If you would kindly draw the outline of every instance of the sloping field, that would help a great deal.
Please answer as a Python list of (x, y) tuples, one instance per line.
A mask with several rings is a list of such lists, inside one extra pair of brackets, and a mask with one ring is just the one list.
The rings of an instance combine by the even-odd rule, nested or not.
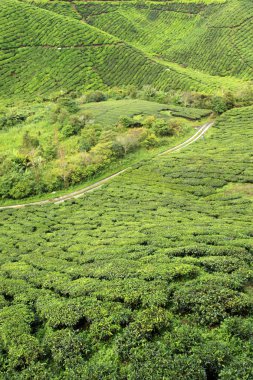
[(123, 100), (109, 101), (97, 103), (89, 103), (84, 105), (81, 109), (91, 112), (92, 116), (96, 122), (106, 125), (115, 125), (121, 117), (134, 116), (147, 116), (152, 114), (158, 117), (175, 116), (182, 117), (191, 120), (199, 120), (205, 117), (210, 116), (211, 112), (210, 110), (191, 108), (187, 108), (173, 105), (169, 105), (146, 101), (144, 100), (134, 99), (132, 100)]
[[(167, 60), (167, 43), (164, 36), (168, 39), (172, 33), (178, 36), (172, 43), (178, 45), (178, 38), (183, 38), (186, 32), (199, 26), (195, 20), (202, 8), (202, 4), (181, 4), (161, 5), (161, 10), (149, 10), (129, 5), (114, 8), (114, 4), (108, 3), (69, 4), (64, 2), (50, 4), (46, 2), (27, 3), (16, 0), (1, 0), (0, 19), (2, 27), (0, 42), (0, 53), (1, 71), (0, 96), (21, 95), (26, 96), (48, 94), (54, 92), (67, 92), (74, 90), (101, 89), (114, 86), (122, 86), (132, 84), (140, 87), (149, 84), (161, 90), (179, 89), (212, 93), (230, 89), (234, 90), (245, 86), (244, 82), (235, 79), (223, 80), (175, 65), (153, 59), (149, 53), (163, 51)], [(171, 24), (171, 32), (166, 26), (168, 22), (168, 16)], [(148, 30), (153, 37), (146, 37)], [(163, 12), (166, 7), (173, 10)], [(185, 7), (185, 12), (180, 11)], [(110, 17), (110, 21), (105, 17)], [(149, 47), (144, 49), (144, 45)]]
[[(19, 208), (0, 209), (0, 380), (253, 380), (253, 230), (252, 226), (253, 204), (253, 121), (252, 90), (253, 68), (253, 6), (251, 0), (195, 0), (142, 2), (120, 1), (0, 0), (0, 127), (1, 131), (0, 168), (0, 197), (15, 199)], [(208, 115), (217, 121), (205, 124), (182, 150), (167, 149), (178, 144)], [(91, 181), (90, 192), (75, 191), (76, 199), (58, 198), (67, 188), (83, 181)], [(20, 198), (51, 192), (50, 202), (22, 207)], [(96, 175), (112, 168), (116, 169), (108, 182), (95, 179)]]
[(222, 4), (213, 3), (206, 5), (202, 3), (150, 3), (146, 5), (135, 5), (128, 3), (122, 5), (109, 3), (77, 3), (77, 9), (88, 23), (119, 37), (139, 48), (150, 53), (154, 53), (170, 61), (215, 75), (226, 76), (235, 76), (251, 80), (253, 76), (253, 55), (252, 34), (253, 6), (251, 1), (247, 0), (238, 1), (233, 0)]
[[(3, 27), (0, 46), (1, 50), (1, 95), (33, 93), (48, 93), (59, 89), (63, 91), (76, 90), (84, 90), (90, 88), (103, 88), (109, 86), (118, 86), (126, 84), (135, 84), (139, 86), (150, 83), (159, 88), (165, 89), (177, 82), (194, 83), (190, 80), (180, 75), (171, 75), (165, 67), (147, 58), (141, 53), (112, 36), (85, 24), (67, 17), (26, 4), (17, 1), (3, 0), (1, 7), (1, 23)], [(205, 85), (200, 84), (200, 88), (205, 89)]]
[(216, 125), (205, 138), (184, 151), (152, 160), (122, 175), (109, 184), (81, 199), (63, 204), (1, 212), (1, 287), (0, 336), (2, 347), (2, 374), (8, 378), (71, 379), (174, 379), (191, 380), (251, 378), (253, 359), (251, 345), (253, 321), (251, 316), (253, 308), (252, 287), (252, 198), (249, 192), (252, 181), (252, 129), (253, 107), (232, 110), (220, 117)]
[[(185, 43), (179, 44), (168, 54), (167, 59), (181, 63), (185, 63), (192, 67), (205, 71), (213, 75), (219, 75), (223, 76), (230, 75), (248, 79), (252, 79), (253, 75), (253, 57), (252, 53), (253, 49), (253, 30), (252, 26), (253, 14), (253, 5), (251, 1), (245, 0), (239, 2), (235, 1), (230, 1), (212, 14), (208, 18), (204, 16), (202, 22), (188, 40), (186, 45)], [(198, 43), (198, 48), (196, 54), (192, 55), (192, 50)]]

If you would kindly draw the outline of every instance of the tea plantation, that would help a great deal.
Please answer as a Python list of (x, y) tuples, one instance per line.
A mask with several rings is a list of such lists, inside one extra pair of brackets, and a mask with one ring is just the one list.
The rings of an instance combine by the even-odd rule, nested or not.
[(0, 376), (1, 380), (253, 380), (253, 150), (253, 5), (251, 0), (174, 0), (168, 1), (0, 0)]
[[(250, 50), (251, 38), (248, 29), (239, 29), (237, 45), (239, 49), (233, 49), (234, 57), (222, 48), (223, 59), (210, 53), (214, 50), (217, 54), (218, 45), (227, 47), (227, 42), (232, 40), (229, 34), (223, 42), (220, 35), (212, 37), (212, 47), (207, 40), (206, 33), (207, 17), (218, 22), (214, 11), (218, 5), (206, 5), (203, 12), (203, 4), (172, 4), (158, 5), (151, 3), (148, 7), (127, 3), (122, 5), (106, 2), (85, 4), (81, 2), (74, 3), (62, 2), (1, 0), (0, 19), (2, 27), (0, 38), (1, 83), (0, 97), (21, 96), (27, 98), (77, 90), (84, 91), (91, 89), (104, 89), (109, 87), (133, 84), (139, 87), (148, 84), (165, 91), (172, 89), (188, 90), (206, 93), (217, 93), (223, 90), (238, 90), (247, 85), (245, 79), (252, 78), (252, 71), (250, 67), (250, 56), (244, 56)], [(192, 45), (197, 43), (200, 47), (201, 59)], [(228, 12), (221, 3), (220, 17)], [(227, 56), (235, 67), (231, 67), (224, 61)], [(244, 6), (242, 11), (247, 15), (251, 8)], [(212, 33), (222, 30), (218, 27), (211, 29)], [(180, 47), (180, 54), (184, 54), (182, 59), (175, 50)], [(228, 76), (225, 80), (217, 75)], [(183, 40), (188, 48), (181, 46)], [(191, 61), (187, 58), (191, 51)], [(190, 66), (203, 72), (192, 70)], [(160, 61), (156, 56), (165, 59)], [(168, 48), (172, 43), (173, 49)], [(214, 68), (209, 70), (208, 65)], [(187, 32), (190, 39), (186, 38)], [(220, 68), (215, 68), (218, 63)]]
[(1, 211), (1, 297), (0, 330), (2, 356), (1, 365), (3, 378), (32, 379), (204, 379), (252, 379), (253, 278), (252, 261), (252, 214), (253, 210), (252, 131), (253, 107), (232, 110), (221, 116), (205, 138), (185, 150), (170, 156), (161, 156), (136, 167), (90, 195), (62, 204)]
[[(90, 3), (88, 7), (82, 3), (78, 3), (77, 8), (88, 23), (108, 32), (131, 43), (135, 46), (148, 52), (153, 53), (169, 61), (176, 62), (186, 67), (191, 67), (213, 75), (226, 76), (237, 76), (243, 78), (251, 79), (253, 73), (252, 40), (252, 29), (253, 7), (252, 2), (247, 0), (239, 1), (233, 0), (225, 3), (204, 5), (199, 3), (192, 3), (188, 4), (164, 2), (163, 4), (152, 3), (142, 6), (105, 4), (102, 12), (99, 3)], [(198, 49), (194, 49), (197, 44)]]

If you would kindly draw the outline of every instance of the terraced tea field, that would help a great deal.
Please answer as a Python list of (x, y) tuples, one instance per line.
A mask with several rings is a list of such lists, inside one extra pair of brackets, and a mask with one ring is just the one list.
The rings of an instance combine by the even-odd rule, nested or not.
[(159, 103), (136, 99), (131, 100), (124, 100), (108, 101), (101, 103), (90, 103), (83, 106), (82, 109), (91, 112), (96, 122), (106, 125), (114, 125), (121, 117), (142, 116), (154, 115), (158, 117), (171, 116), (176, 116), (192, 120), (199, 120), (205, 117), (210, 116), (211, 112), (210, 110), (191, 108), (182, 107), (174, 105), (161, 104)]
[(104, 3), (103, 8), (97, 3), (91, 3), (87, 6), (79, 2), (77, 8), (88, 23), (129, 42), (135, 46), (150, 53), (154, 53), (170, 62), (175, 62), (186, 67), (190, 67), (213, 75), (226, 76), (235, 76), (251, 80), (253, 74), (252, 47), (252, 29), (253, 7), (251, 1), (245, 0), (239, 2), (234, 0), (226, 3), (205, 5), (197, 3), (184, 4), (180, 3), (160, 3), (159, 6), (155, 3), (140, 6), (112, 4)]
[[(253, 107), (230, 111), (222, 116), (204, 138), (183, 151), (151, 160), (125, 173), (100, 189), (77, 200), (62, 204), (1, 211), (1, 278), (2, 308), (0, 312), (1, 338), (3, 350), (3, 375), (7, 373), (9, 377), (82, 379), (130, 379), (153, 378), (206, 379), (211, 377), (224, 380), (229, 379), (250, 378), (252, 369), (251, 331), (253, 302), (251, 289), (252, 277), (252, 193), (248, 194), (252, 180), (252, 127)], [(243, 369), (239, 364), (242, 359), (244, 363)], [(227, 191), (232, 186), (234, 192)]]
[[(217, 7), (221, 13), (224, 5), (207, 5), (203, 8), (202, 4), (162, 4), (158, 6), (154, 4), (139, 6), (128, 3), (120, 5), (112, 2), (89, 3), (85, 5), (81, 2), (70, 4), (66, 2), (48, 2), (42, 1), (30, 2), (14, 0), (1, 0), (0, 19), (2, 27), (0, 43), (1, 78), (0, 93), (2, 97), (17, 96), (21, 94), (28, 99), (37, 95), (59, 94), (71, 91), (85, 91), (91, 89), (103, 89), (114, 86), (135, 85), (139, 87), (149, 84), (160, 90), (166, 91), (173, 89), (211, 93), (230, 90), (238, 90), (247, 86), (245, 79), (251, 79), (252, 75), (250, 56), (242, 58), (250, 48), (250, 38), (249, 31), (243, 29), (236, 33), (239, 41), (235, 41), (237, 48), (230, 48), (231, 35), (226, 33), (226, 39), (221, 41), (220, 34), (212, 36), (212, 47), (206, 36), (206, 17), (216, 20), (215, 11)], [(212, 51), (218, 52), (224, 46), (230, 51), (222, 50), (222, 56), (217, 61), (217, 56), (212, 55)], [(219, 28), (213, 28), (207, 33), (221, 33)], [(251, 12), (251, 8), (245, 5), (244, 13)], [(186, 39), (186, 34), (190, 32), (191, 40)], [(196, 44), (200, 47), (197, 53), (194, 48)], [(242, 79), (232, 78), (234, 74)], [(249, 39), (244, 43), (244, 35)], [(227, 76), (225, 80), (218, 75)], [(229, 63), (224, 61), (229, 56)], [(228, 13), (232, 13), (233, 7)], [(222, 65), (215, 68), (217, 64)]]
[(251, 0), (94, 1), (78, 0), (0, 0), (0, 333), (0, 380), (253, 380), (253, 225), (253, 4)]

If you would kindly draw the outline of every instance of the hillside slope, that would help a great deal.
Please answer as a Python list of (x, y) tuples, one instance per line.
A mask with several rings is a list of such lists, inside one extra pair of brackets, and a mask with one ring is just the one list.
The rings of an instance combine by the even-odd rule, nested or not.
[(253, 6), (250, 0), (233, 0), (228, 2), (219, 4), (183, 3), (174, 3), (166, 2), (162, 4), (150, 3), (146, 5), (136, 6), (130, 3), (122, 5), (106, 3), (102, 5), (95, 3), (88, 4), (78, 3), (77, 8), (88, 23), (119, 37), (150, 53), (154, 53), (168, 60), (203, 71), (212, 75), (229, 76), (236, 76), (247, 79), (253, 79), (253, 30), (252, 26), (253, 18)]
[[(17, 1), (2, 0), (0, 22), (4, 26), (0, 41), (1, 57), (1, 93), (5, 95), (25, 93), (46, 93), (60, 89), (64, 91), (75, 90), (81, 90), (128, 84), (140, 85), (151, 83), (160, 88), (168, 88), (171, 81), (175, 81), (177, 75), (171, 76), (165, 67), (148, 59), (140, 52), (127, 45), (114, 37), (88, 25), (64, 16), (23, 3)], [(200, 84), (199, 88), (206, 86)], [(187, 83), (187, 78), (182, 80)]]
[[(85, 90), (133, 84), (139, 87), (149, 84), (161, 90), (177, 89), (192, 90), (209, 93), (217, 92), (221, 89), (238, 89), (245, 85), (241, 80), (232, 79), (226, 80), (196, 71), (153, 59), (148, 51), (138, 42), (133, 44), (133, 38), (129, 37), (130, 33), (124, 30), (119, 33), (117, 27), (105, 28), (105, 25), (113, 24), (113, 15), (118, 12), (107, 13), (111, 20), (101, 20), (98, 16), (88, 19), (94, 27), (79, 19), (85, 16), (83, 12), (95, 8), (97, 12), (104, 14), (103, 7), (113, 7), (113, 4), (79, 4), (74, 5), (54, 2), (50, 5), (46, 2), (27, 3), (16, 0), (1, 0), (0, 21), (3, 27), (1, 32), (0, 45), (1, 74), (0, 92), (1, 96), (19, 95), (28, 96), (37, 94), (41, 95), (59, 91), (66, 92), (73, 90)], [(127, 5), (125, 11), (123, 6), (121, 11), (128, 12), (128, 18), (142, 17), (143, 10)], [(197, 12), (202, 9), (200, 5), (194, 4), (189, 7)], [(150, 17), (150, 23), (146, 23), (144, 35), (153, 24)], [(176, 7), (185, 7), (188, 11), (189, 5), (185, 4)], [(192, 22), (191, 18), (186, 24), (187, 29)], [(138, 32), (136, 28), (132, 31), (138, 36)], [(123, 24), (128, 25), (124, 20), (118, 20)], [(160, 39), (160, 35), (155, 34), (155, 39)], [(108, 29), (106, 32), (100, 29)], [(153, 27), (158, 29), (157, 24)]]
[(154, 159), (127, 172), (99, 190), (80, 199), (62, 204), (1, 211), (1, 225), (0, 312), (0, 337), (2, 344), (1, 375), (5, 378), (86, 380), (95, 379), (158, 379), (203, 380), (250, 379), (252, 372), (252, 312), (253, 308), (252, 287), (252, 204), (252, 127), (253, 107), (225, 113), (205, 138), (179, 153)]
[[(0, 0), (0, 196), (6, 204), (17, 203), (22, 207), (0, 209), (0, 380), (253, 380), (253, 230), (252, 226), (253, 204), (253, 142), (252, 46), (252, 6), (250, 0), (189, 0), (146, 2), (114, 1)], [(97, 183), (96, 191), (75, 194), (78, 198), (67, 200), (66, 189), (86, 181), (93, 182), (120, 171), (111, 181)], [(194, 134), (201, 138), (183, 149), (164, 152)], [(39, 195), (53, 202), (22, 205), (19, 199)]]

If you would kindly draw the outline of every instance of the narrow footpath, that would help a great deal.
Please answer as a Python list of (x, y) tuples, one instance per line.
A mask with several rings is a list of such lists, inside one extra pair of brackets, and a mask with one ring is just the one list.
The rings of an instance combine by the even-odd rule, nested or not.
[[(81, 189), (61, 196), (40, 201), (28, 203), (10, 205), (8, 206), (4, 206), (0, 207), (0, 210), (11, 209), (16, 209), (29, 206), (38, 206), (47, 204), (52, 203), (57, 204), (69, 200), (78, 198), (85, 194), (93, 191), (99, 188), (104, 184), (116, 177), (120, 175), (130, 169), (132, 168), (130, 167), (125, 168), (125, 169), (115, 173), (103, 179)], [(181, 150), (200, 139), (208, 130), (214, 123), (213, 122), (209, 122), (200, 127), (196, 133), (188, 139), (182, 143), (163, 152), (158, 154), (157, 156), (160, 156), (176, 152)]]

